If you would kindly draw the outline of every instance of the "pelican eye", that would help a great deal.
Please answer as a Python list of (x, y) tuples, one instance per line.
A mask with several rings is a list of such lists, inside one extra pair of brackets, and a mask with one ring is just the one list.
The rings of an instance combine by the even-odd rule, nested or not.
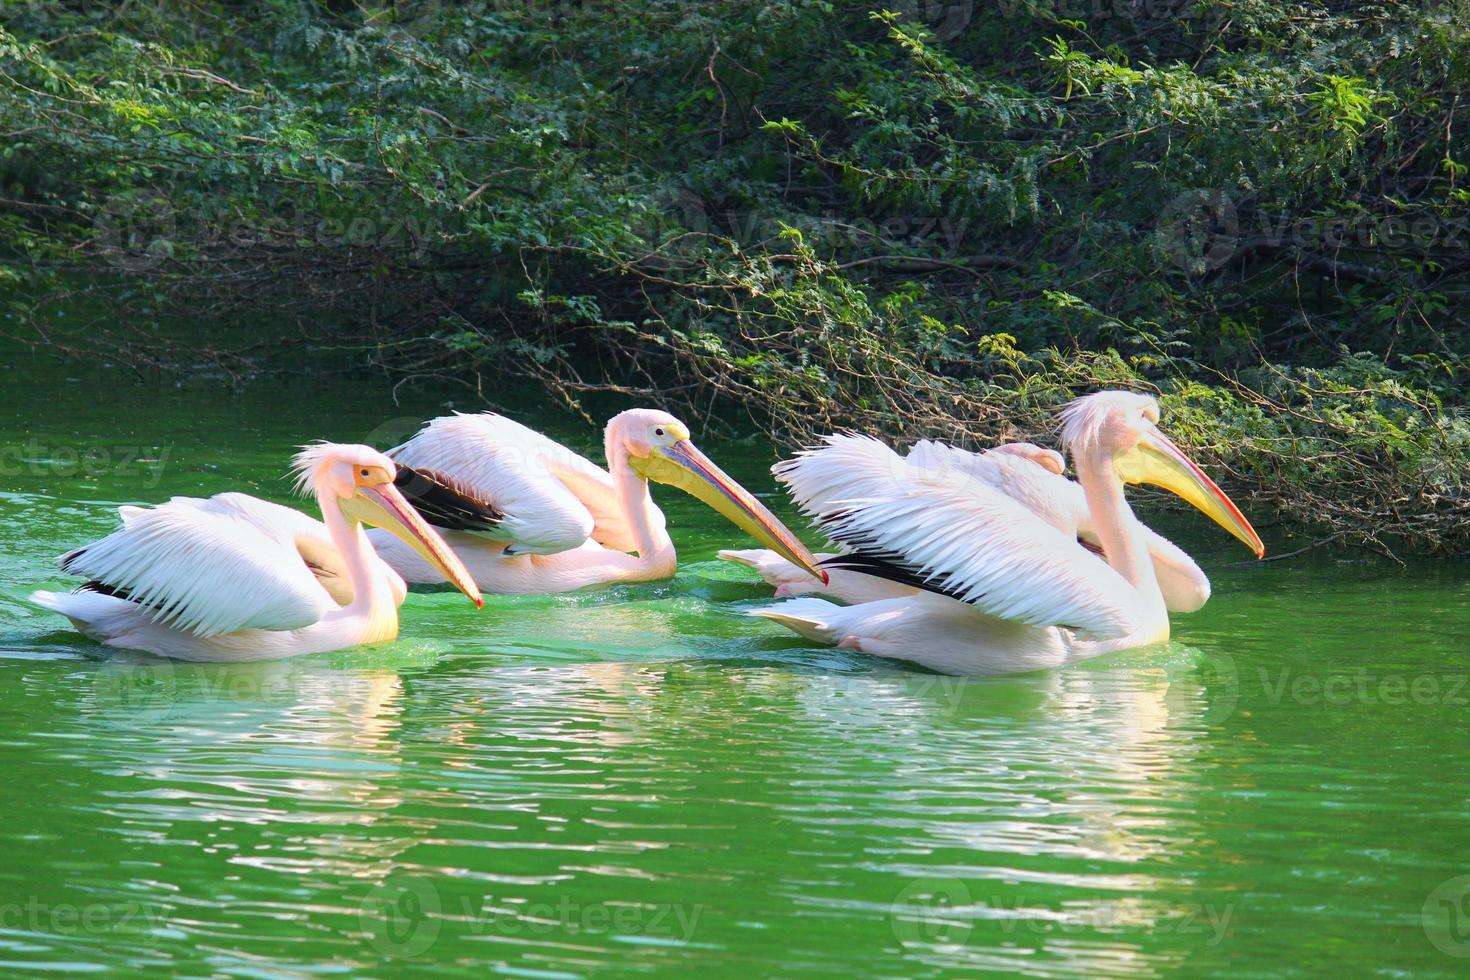
[(382, 467), (369, 465), (356, 467), (354, 474), (354, 482), (359, 486), (377, 486), (381, 484), (391, 482), (392, 478), (391, 474)]
[(677, 423), (655, 423), (645, 430), (647, 434), (646, 438), (648, 442), (658, 447), (668, 448), (681, 439), (688, 438), (687, 430)]

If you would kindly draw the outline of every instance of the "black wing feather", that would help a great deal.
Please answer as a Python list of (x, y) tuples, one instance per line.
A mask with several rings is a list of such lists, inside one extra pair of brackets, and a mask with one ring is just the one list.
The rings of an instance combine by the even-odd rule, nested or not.
[(867, 550), (857, 550), (822, 560), (818, 565), (823, 568), (851, 570), (962, 601), (966, 601), (962, 592), (949, 584), (945, 576), (925, 576), (922, 570), (908, 563), (901, 555)]
[(396, 463), (395, 485), (409, 502), (430, 524), (445, 530), (484, 532), (497, 530), (505, 515), (489, 503), (475, 496), (447, 476), (427, 469), (416, 469), (401, 463)]
[(971, 602), (946, 574), (927, 574), (901, 554), (883, 549), (879, 543), (870, 537), (853, 531), (844, 521), (852, 512), (845, 508), (822, 513), (816, 516), (815, 522), (828, 538), (849, 548), (848, 552), (834, 556), (819, 563), (822, 567), (852, 570), (965, 602)]

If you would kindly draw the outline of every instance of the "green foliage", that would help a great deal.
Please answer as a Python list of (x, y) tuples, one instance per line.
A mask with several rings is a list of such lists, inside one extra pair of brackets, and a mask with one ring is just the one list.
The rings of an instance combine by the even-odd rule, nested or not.
[(0, 6), (0, 285), (7, 333), (156, 369), (208, 366), (235, 375), (299, 364), (302, 350), (415, 376), (531, 375), (573, 405), (595, 390), (695, 408), (714, 425), (745, 415), (788, 444), (835, 426), (975, 441), (1041, 433), (1056, 405), (1091, 387), (1119, 385), (1160, 392), (1181, 437), (1294, 518), (1327, 520), (1360, 540), (1393, 531), (1441, 546), (1470, 536), (1466, 201), (1470, 26), (1464, 5), (1228, 0), (1207, 4), (868, 4), (806, 0), (348, 3), (292, 1), (104, 4), (85, 1)]

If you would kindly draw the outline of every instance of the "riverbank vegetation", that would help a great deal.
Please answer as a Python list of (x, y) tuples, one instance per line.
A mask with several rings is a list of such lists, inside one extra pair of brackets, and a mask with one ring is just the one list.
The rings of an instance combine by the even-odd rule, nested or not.
[(1470, 15), (1463, 3), (1309, 3), (1280, 0), (896, 0), (886, 5), (822, 0), (239, 3), (7, 3), (0, 17), (0, 276), (5, 334), (154, 372), (213, 371), (231, 379), (318, 362), (466, 382), (493, 404), (496, 378), (532, 376), (574, 408), (596, 391), (627, 393), (735, 431), (758, 425), (786, 446), (841, 426), (902, 438), (933, 435), (979, 446), (1018, 435), (1045, 439), (1056, 406), (1100, 385), (1158, 392), (1172, 433), (1225, 474), (1222, 481), (1339, 540), (1456, 549), (1470, 535)]

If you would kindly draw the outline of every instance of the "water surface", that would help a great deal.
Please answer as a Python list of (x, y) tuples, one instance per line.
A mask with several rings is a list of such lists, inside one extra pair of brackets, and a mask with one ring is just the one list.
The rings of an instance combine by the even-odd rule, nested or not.
[[(491, 598), (481, 614), (455, 592), (411, 595), (395, 644), (265, 664), (189, 665), (102, 651), (20, 600), (35, 587), (64, 585), (53, 556), (112, 529), (117, 504), (236, 489), (287, 502), (286, 459), (308, 437), (389, 445), (456, 394), (402, 390), (396, 407), (378, 379), (256, 384), (237, 394), (206, 383), (157, 389), (125, 376), (3, 352), (7, 395), (0, 407), (0, 767), (0, 970), (174, 972), (195, 976), (636, 974), (946, 976), (996, 969), (1031, 975), (1461, 974), (1470, 962), (1470, 752), (1470, 589), (1464, 564), (1399, 565), (1338, 555), (1261, 566), (1200, 518), (1170, 524), (1212, 575), (1216, 596), (1201, 613), (1176, 618), (1172, 645), (1017, 678), (950, 679), (804, 643), (739, 613), (769, 596), (746, 572), (712, 559), (739, 534), (696, 502), (659, 487), (683, 564), (674, 581), (552, 597)], [(706, 446), (735, 475), (777, 505), (763, 442)], [(520, 417), (595, 455), (598, 433), (517, 395)]]

